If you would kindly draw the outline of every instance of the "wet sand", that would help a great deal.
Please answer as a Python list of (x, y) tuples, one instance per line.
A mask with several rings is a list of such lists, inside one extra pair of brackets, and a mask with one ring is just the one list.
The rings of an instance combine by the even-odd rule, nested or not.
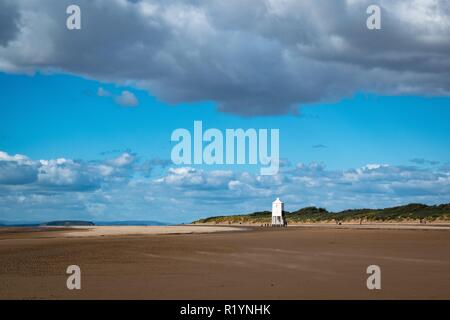
[[(404, 230), (325, 227), (291, 227), (278, 229), (266, 228), (250, 228), (246, 231), (232, 232), (178, 234), (144, 234), (82, 237), (70, 237), (64, 236), (74, 231), (63, 228), (47, 229), (18, 229), (0, 232), (0, 299), (7, 299), (450, 299), (450, 230)], [(70, 291), (66, 288), (66, 267), (73, 264), (80, 265), (82, 274), (82, 289)], [(373, 264), (381, 266), (382, 290), (369, 291), (366, 286), (366, 267)]]

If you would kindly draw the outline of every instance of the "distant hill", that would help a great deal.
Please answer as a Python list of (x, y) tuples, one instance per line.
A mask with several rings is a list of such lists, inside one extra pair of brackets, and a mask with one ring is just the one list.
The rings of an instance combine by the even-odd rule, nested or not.
[[(450, 204), (446, 204), (431, 206), (420, 204), (409, 204), (407, 205), (382, 209), (356, 209), (337, 212), (330, 212), (323, 208), (311, 207), (304, 208), (291, 212), (285, 212), (285, 216), (288, 223), (325, 222), (343, 222), (363, 220), (377, 222), (417, 220), (424, 219), (428, 221), (441, 220), (445, 220), (450, 221)], [(271, 222), (271, 211), (264, 211), (262, 212), (256, 212), (242, 215), (220, 216), (206, 218), (198, 220), (192, 223), (252, 223), (259, 224)]]
[(92, 222), (88, 221), (68, 220), (64, 220), (60, 221), (53, 221), (41, 224), (39, 225), (42, 226), (92, 226), (96, 225)]

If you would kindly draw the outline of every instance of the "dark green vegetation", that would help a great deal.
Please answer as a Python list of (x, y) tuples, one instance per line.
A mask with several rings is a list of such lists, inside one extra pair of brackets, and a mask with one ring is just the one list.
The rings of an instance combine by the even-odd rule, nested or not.
[[(433, 206), (429, 206), (421, 204), (409, 204), (407, 205), (382, 209), (361, 209), (347, 210), (339, 212), (330, 212), (323, 208), (309, 207), (292, 212), (284, 212), (288, 223), (321, 222), (338, 222), (359, 221), (386, 222), (390, 221), (394, 222), (423, 219), (427, 221), (442, 220), (446, 220), (450, 221), (450, 204), (445, 204)], [(196, 221), (193, 223), (255, 223), (262, 224), (271, 222), (271, 212), (265, 211), (263, 212), (257, 212), (245, 215), (220, 216), (207, 218)]]

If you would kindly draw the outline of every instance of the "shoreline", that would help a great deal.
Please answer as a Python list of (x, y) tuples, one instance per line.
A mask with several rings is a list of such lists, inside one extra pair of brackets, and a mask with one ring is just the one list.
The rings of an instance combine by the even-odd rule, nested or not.
[(19, 239), (39, 239), (58, 238), (62, 239), (77, 238), (116, 238), (125, 236), (136, 237), (172, 235), (208, 234), (246, 232), (254, 232), (277, 231), (282, 232), (286, 230), (298, 229), (334, 230), (341, 230), (404, 231), (450, 231), (450, 223), (423, 224), (413, 223), (368, 223), (364, 224), (350, 223), (344, 223), (340, 225), (333, 223), (311, 223), (291, 224), (286, 227), (280, 227), (262, 226), (259, 224), (250, 223), (234, 224), (196, 223), (192, 224), (165, 226), (64, 226), (66, 227), (52, 226), (22, 227), (12, 227), (4, 226), (0, 228), (0, 241)]
[(185, 234), (202, 234), (228, 232), (236, 232), (248, 229), (242, 226), (222, 226), (178, 225), (176, 226), (71, 226), (59, 227), (49, 226), (27, 227), (4, 227), (0, 228), (0, 240), (6, 240), (10, 238), (21, 238), (25, 237), (34, 238), (88, 238), (107, 237), (130, 236), (168, 235)]
[[(289, 224), (286, 228), (314, 228), (347, 229), (351, 229), (394, 230), (450, 230), (450, 222), (434, 223), (423, 224), (403, 222), (390, 222), (388, 223), (365, 223), (361, 224), (357, 223), (344, 223), (340, 224), (332, 223), (301, 223)], [(197, 223), (193, 225), (212, 226), (219, 226), (242, 227), (250, 227), (264, 229), (277, 229), (279, 227), (264, 226), (259, 223), (243, 223), (239, 224), (217, 223)], [(282, 227), (278, 229), (283, 229)]]

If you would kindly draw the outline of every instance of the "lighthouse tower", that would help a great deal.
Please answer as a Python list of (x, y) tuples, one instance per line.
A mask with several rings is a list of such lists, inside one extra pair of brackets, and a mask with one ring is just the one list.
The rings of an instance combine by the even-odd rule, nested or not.
[(284, 212), (283, 214), (284, 208), (284, 204), (278, 197), (272, 204), (272, 226), (283, 226), (285, 225)]

